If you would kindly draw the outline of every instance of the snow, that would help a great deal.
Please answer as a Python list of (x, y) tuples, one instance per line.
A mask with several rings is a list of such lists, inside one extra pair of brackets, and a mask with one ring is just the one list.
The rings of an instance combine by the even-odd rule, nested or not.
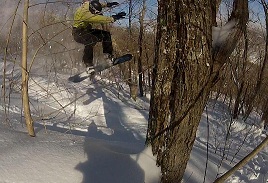
[[(151, 147), (145, 145), (145, 141), (149, 108), (149, 98), (139, 98), (135, 101), (129, 99), (128, 93), (121, 81), (115, 82), (98, 76), (92, 83), (88, 80), (78, 83), (70, 83), (67, 79), (71, 74), (49, 74), (33, 71), (29, 83), (29, 93), (31, 100), (32, 115), (35, 122), (36, 138), (28, 137), (22, 116), (19, 79), (10, 96), (10, 107), (6, 108), (1, 98), (0, 111), (0, 163), (0, 183), (75, 183), (79, 182), (86, 183), (158, 183), (160, 179), (160, 168), (155, 165), (155, 158), (152, 154)], [(211, 99), (202, 117), (193, 149), (184, 177), (183, 182), (195, 183), (204, 182), (211, 183), (245, 156), (265, 138), (265, 132), (256, 125), (259, 121), (258, 113), (253, 114), (246, 123), (241, 119), (235, 121), (231, 119), (227, 111), (227, 106), (222, 102)], [(268, 182), (268, 148), (266, 147), (251, 161), (232, 176), (227, 182)], [(8, 63), (8, 77), (7, 82), (11, 80), (13, 65)], [(19, 78), (20, 69), (16, 65), (12, 73)], [(9, 113), (9, 121), (5, 120), (5, 108)]]
[(235, 20), (232, 20), (228, 22), (224, 25), (220, 27), (217, 27), (213, 26), (212, 29), (212, 47), (215, 48), (220, 47), (220, 45), (224, 43), (228, 37), (231, 32), (232, 32), (235, 27), (236, 23)]

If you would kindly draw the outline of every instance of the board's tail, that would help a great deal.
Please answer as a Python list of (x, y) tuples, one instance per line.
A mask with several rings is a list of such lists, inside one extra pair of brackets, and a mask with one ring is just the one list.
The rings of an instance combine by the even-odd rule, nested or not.
[(114, 58), (113, 65), (115, 65), (120, 64), (131, 60), (133, 56), (131, 55), (133, 54), (126, 54), (122, 56), (115, 59)]

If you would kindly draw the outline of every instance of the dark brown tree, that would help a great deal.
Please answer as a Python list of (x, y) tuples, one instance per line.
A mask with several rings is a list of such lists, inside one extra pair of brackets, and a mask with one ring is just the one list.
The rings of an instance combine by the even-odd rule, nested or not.
[(216, 24), (216, 12), (218, 5), (214, 0), (159, 0), (158, 5), (158, 24), (156, 42), (156, 53), (154, 62), (152, 91), (151, 96), (151, 103), (147, 136), (147, 142), (152, 145), (153, 154), (157, 156), (157, 164), (161, 166), (162, 176), (162, 182), (171, 183), (181, 182), (192, 149), (200, 119), (207, 101), (212, 87), (215, 83), (222, 67), (234, 49), (238, 41), (242, 36), (248, 20), (248, 4), (247, 0), (234, 0), (232, 13), (228, 23), (233, 23), (234, 27), (230, 28), (227, 39), (220, 40), (212, 49), (212, 26)]

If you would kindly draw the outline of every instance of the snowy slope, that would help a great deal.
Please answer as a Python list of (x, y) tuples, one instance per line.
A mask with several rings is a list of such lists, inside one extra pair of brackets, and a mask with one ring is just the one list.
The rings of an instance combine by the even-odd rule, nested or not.
[[(135, 183), (144, 182), (153, 183), (159, 181), (160, 170), (155, 164), (155, 159), (152, 155), (149, 147), (145, 146), (145, 137), (147, 124), (148, 110), (148, 104), (127, 101), (123, 94), (118, 98), (118, 91), (115, 90), (114, 84), (110, 84), (103, 81), (98, 81), (94, 84), (89, 85), (89, 80), (79, 84), (67, 83), (67, 75), (58, 75), (56, 79), (48, 81), (48, 77), (33, 74), (29, 83), (29, 93), (31, 98), (33, 117), (35, 120), (36, 132), (37, 138), (32, 138), (28, 137), (25, 127), (24, 122), (21, 122), (21, 105), (19, 94), (15, 91), (11, 98), (11, 104), (9, 109), (11, 120), (7, 123), (13, 127), (11, 129), (3, 123), (0, 123), (0, 151), (1, 155), (0, 160), (0, 182), (31, 183), (45, 183), (49, 182), (58, 183), (69, 183), (81, 182), (85, 183), (110, 182), (131, 182)], [(2, 121), (4, 121), (4, 106), (2, 105), (0, 112)], [(15, 86), (16, 90), (19, 91), (19, 86)], [(15, 69), (14, 74), (20, 70)]]
[[(228, 112), (227, 105), (218, 101), (211, 100), (204, 112), (199, 127), (190, 160), (187, 167), (184, 180), (188, 182), (203, 182), (204, 178), (206, 182), (211, 182), (231, 168), (255, 148), (266, 136), (261, 128), (252, 124), (258, 124), (259, 120), (258, 114), (253, 115), (245, 122), (242, 120), (232, 120)], [(249, 163), (244, 167), (235, 173), (227, 182), (233, 183), (240, 182), (250, 182), (263, 183), (268, 182), (268, 147), (267, 147), (262, 151)]]
[[(87, 80), (77, 84), (67, 82), (68, 75), (61, 74), (47, 75), (34, 71), (29, 82), (33, 117), (35, 122), (36, 138), (32, 138), (27, 135), (21, 111), (21, 101), (19, 92), (20, 88), (18, 83), (10, 96), (9, 121), (5, 121), (5, 108), (2, 99), (0, 109), (0, 155), (0, 183), (79, 183), (105, 183), (109, 182), (118, 183), (159, 183), (160, 170), (155, 164), (155, 158), (152, 154), (150, 147), (145, 146), (145, 141), (149, 104), (149, 99), (145, 98), (134, 101), (130, 100), (124, 85), (120, 82), (116, 83), (97, 77), (93, 83)], [(260, 143), (265, 136), (257, 126), (250, 124), (258, 122), (259, 118), (258, 114), (252, 115), (247, 125), (242, 120), (232, 121), (226, 110), (226, 105), (218, 101), (211, 100), (204, 113), (198, 130), (197, 136), (185, 174), (183, 181), (191, 183), (205, 182), (210, 183), (240, 160), (249, 152)], [(268, 158), (268, 149), (266, 148), (253, 160), (231, 177), (227, 182), (268, 182), (267, 164)], [(19, 68), (15, 68), (14, 72), (19, 82)]]

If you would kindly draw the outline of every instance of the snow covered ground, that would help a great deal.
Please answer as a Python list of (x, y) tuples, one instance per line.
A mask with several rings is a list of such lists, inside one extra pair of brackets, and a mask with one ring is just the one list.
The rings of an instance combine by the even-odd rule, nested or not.
[[(6, 91), (8, 96), (5, 103), (9, 103), (9, 107), (5, 106), (3, 97), (1, 98), (0, 115), (0, 183), (108, 183), (158, 183), (160, 178), (160, 169), (155, 164), (155, 159), (151, 152), (151, 148), (146, 146), (145, 142), (149, 104), (149, 99), (145, 98), (134, 101), (130, 99), (121, 82), (112, 82), (97, 76), (93, 83), (87, 80), (76, 84), (67, 82), (68, 74), (47, 74), (34, 71), (31, 75), (29, 92), (31, 100), (33, 116), (35, 123), (36, 138), (32, 138), (27, 135), (22, 115), (19, 82), (12, 80), (12, 76), (19, 78), (20, 69), (15, 67), (14, 73), (10, 72), (14, 67), (8, 63), (8, 70), (7, 81), (15, 85), (10, 96), (10, 89)], [(211, 100), (204, 112), (198, 131), (197, 136), (185, 174), (183, 182), (194, 183), (205, 182), (210, 183), (240, 160), (258, 145), (266, 135), (257, 125), (252, 125), (253, 122), (258, 124), (259, 120), (258, 114), (252, 115), (246, 124), (241, 120), (231, 121), (226, 105), (218, 101)], [(231, 177), (227, 182), (268, 182), (268, 147), (262, 151), (250, 162)], [(8, 118), (6, 121), (6, 113), (8, 113)], [(4, 76), (0, 75), (1, 81)]]

